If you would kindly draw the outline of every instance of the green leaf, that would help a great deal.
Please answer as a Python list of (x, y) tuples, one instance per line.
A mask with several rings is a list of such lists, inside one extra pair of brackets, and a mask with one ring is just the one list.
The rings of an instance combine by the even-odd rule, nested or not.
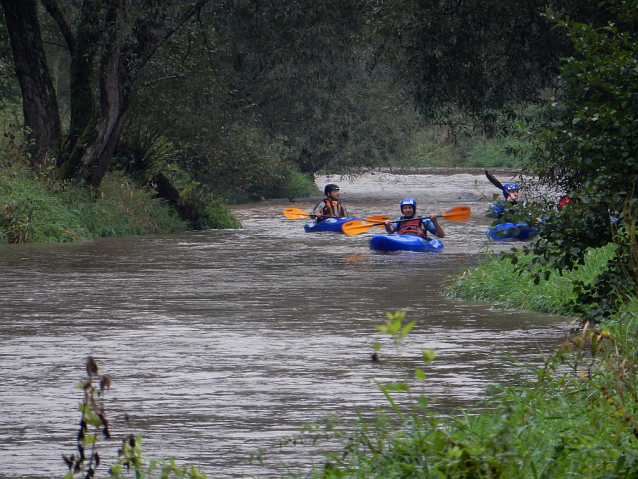
[(383, 389), (386, 391), (408, 391), (410, 390), (409, 385), (408, 385), (404, 383), (396, 383), (388, 386), (384, 386)]
[(416, 323), (416, 321), (412, 321), (404, 327), (402, 329), (398, 337), (398, 339), (402, 339), (404, 337), (412, 330)]
[(401, 327), (401, 323), (400, 321), (396, 321), (388, 325), (388, 326), (387, 330), (389, 334), (394, 335), (399, 331)]
[(377, 351), (379, 351), (381, 348), (381, 344), (379, 342), (375, 342), (374, 344), (373, 342), (373, 348)]
[(425, 364), (429, 364), (436, 357), (436, 353), (432, 350), (428, 349), (423, 349), (422, 352), (422, 359)]
[(98, 415), (92, 411), (86, 411), (84, 414), (83, 418), (86, 423), (91, 425), (100, 426), (102, 425), (102, 421)]
[(429, 401), (424, 395), (420, 395), (417, 401), (417, 404), (419, 408), (426, 409), (429, 405)]
[(415, 371), (415, 375), (418, 380), (421, 381), (425, 381), (425, 373), (420, 369), (416, 369)]

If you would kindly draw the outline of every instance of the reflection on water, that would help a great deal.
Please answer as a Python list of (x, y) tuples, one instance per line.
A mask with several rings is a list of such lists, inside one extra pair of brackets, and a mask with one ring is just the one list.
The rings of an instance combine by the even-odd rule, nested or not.
[[(563, 337), (559, 318), (511, 311), (491, 311), (488, 306), (450, 300), (437, 294), (443, 279), (473, 263), (484, 244), (484, 231), (489, 222), (479, 213), (488, 207), (489, 201), (461, 202), (453, 195), (476, 190), (479, 175), (417, 175), (381, 180), (372, 176), (341, 185), (343, 202), (357, 215), (392, 214), (401, 196), (416, 196), (424, 213), (468, 203), (476, 213), (468, 223), (444, 223), (448, 234), (443, 254), (373, 254), (366, 248), (371, 233), (354, 236), (303, 233), (304, 220), (287, 220), (280, 211), (290, 203), (275, 201), (237, 207), (244, 230), (195, 232), (178, 236), (105, 239), (70, 245), (0, 245), (0, 285), (2, 320), (0, 324), (0, 476), (44, 477), (64, 475), (65, 468), (60, 454), (73, 452), (80, 396), (74, 388), (83, 375), (85, 357), (92, 354), (113, 381), (110, 406), (111, 430), (116, 439), (129, 432), (122, 418), (128, 412), (136, 431), (142, 434), (147, 458), (170, 457), (200, 465), (209, 476), (273, 475), (277, 460), (308, 460), (303, 449), (284, 450), (265, 467), (248, 464), (247, 454), (299, 429), (301, 425), (332, 411), (353, 418), (353, 405), (365, 413), (385, 401), (371, 380), (390, 381), (417, 364), (422, 347), (436, 350), (438, 356), (427, 370), (427, 393), (443, 411), (458, 405), (471, 405), (484, 396), (484, 386), (491, 381), (511, 382), (515, 373), (504, 360), (506, 354), (536, 362)], [(398, 352), (373, 327), (385, 322), (385, 312), (404, 309), (417, 325)], [(381, 365), (372, 364), (370, 357), (373, 342), (382, 341)], [(103, 462), (111, 460), (119, 445), (107, 442)], [(294, 205), (303, 208), (316, 203), (315, 198)]]

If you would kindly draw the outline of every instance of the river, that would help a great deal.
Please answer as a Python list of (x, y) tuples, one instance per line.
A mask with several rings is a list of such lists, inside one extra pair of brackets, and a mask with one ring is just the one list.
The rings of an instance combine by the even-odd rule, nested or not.
[[(355, 406), (365, 413), (386, 402), (373, 381), (391, 382), (418, 364), (422, 348), (434, 349), (438, 357), (426, 369), (426, 392), (440, 411), (477, 404), (490, 382), (514, 382), (517, 372), (506, 359), (507, 355), (536, 364), (564, 337), (565, 319), (520, 311), (491, 310), (489, 305), (449, 299), (438, 294), (443, 280), (471, 265), (487, 247), (484, 232), (491, 221), (483, 215), (497, 192), (481, 171), (427, 170), (408, 174), (378, 172), (350, 180), (336, 177), (319, 178), (320, 187), (328, 181), (341, 185), (341, 198), (352, 214), (399, 216), (398, 200), (409, 195), (419, 200), (418, 213), (441, 212), (458, 205), (470, 205), (474, 215), (466, 222), (441, 221), (447, 233), (442, 254), (407, 253), (377, 254), (367, 248), (372, 231), (355, 236), (303, 233), (304, 220), (285, 219), (281, 210), (291, 206), (309, 211), (320, 197), (296, 201), (270, 200), (233, 208), (245, 227), (240, 230), (204, 231), (168, 236), (105, 238), (74, 244), (0, 245), (0, 477), (63, 477), (66, 469), (60, 454), (73, 454), (82, 392), (74, 388), (84, 376), (84, 360), (91, 354), (113, 382), (106, 407), (114, 440), (101, 443), (103, 464), (111, 463), (121, 438), (132, 431), (142, 434), (145, 458), (175, 457), (179, 464), (196, 463), (210, 477), (277, 476), (280, 460), (303, 466), (311, 456), (304, 446), (274, 448), (263, 466), (248, 463), (248, 454), (298, 432), (302, 425), (332, 412), (353, 419)], [(398, 350), (373, 327), (385, 322), (385, 312), (402, 309), (417, 325)], [(370, 361), (374, 341), (382, 341), (380, 365)], [(512, 171), (494, 171), (505, 182)]]

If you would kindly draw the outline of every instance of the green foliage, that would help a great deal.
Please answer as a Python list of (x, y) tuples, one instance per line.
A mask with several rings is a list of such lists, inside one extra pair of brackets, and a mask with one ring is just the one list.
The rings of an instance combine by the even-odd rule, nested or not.
[(613, 18), (606, 26), (597, 27), (558, 16), (552, 17), (560, 29), (566, 32), (573, 44), (575, 54), (565, 59), (561, 77), (563, 95), (553, 99), (547, 109), (544, 124), (535, 131), (527, 131), (521, 124), (521, 134), (533, 139), (536, 148), (531, 156), (535, 173), (539, 176), (541, 185), (569, 194), (574, 200), (561, 214), (554, 212), (546, 215), (546, 221), (539, 225), (540, 241), (527, 248), (538, 268), (537, 275), (572, 269), (581, 264), (588, 250), (614, 243), (614, 253), (603, 272), (589, 286), (583, 287), (579, 294), (580, 313), (593, 320), (599, 320), (613, 313), (626, 297), (638, 290), (635, 255), (629, 239), (635, 235), (635, 220), (638, 216), (638, 198), (634, 195), (638, 173), (638, 77), (638, 12), (635, 2), (615, 0), (602, 5)]
[(352, 429), (332, 423), (332, 429), (325, 429), (324, 436), (328, 441), (339, 440), (341, 449), (326, 453), (326, 463), (296, 477), (317, 478), (489, 478), (498, 479), (573, 478), (632, 478), (638, 474), (638, 456), (635, 452), (638, 445), (638, 397), (635, 374), (638, 339), (638, 303), (634, 303), (604, 329), (585, 328), (566, 339), (565, 344), (540, 367), (527, 366), (522, 373), (528, 379), (519, 386), (498, 386), (493, 389), (488, 400), (478, 408), (444, 416), (418, 407), (418, 402), (410, 404), (406, 412), (400, 411), (387, 392), (406, 388), (383, 388), (392, 407), (388, 413), (378, 413), (374, 420), (366, 421), (360, 418)]
[[(426, 120), (438, 124), (446, 122), (452, 127), (465, 126), (477, 130), (482, 130), (490, 137), (507, 133), (514, 118), (528, 116), (519, 108), (525, 104), (537, 105), (542, 101), (538, 91), (553, 89), (560, 58), (569, 54), (572, 48), (562, 31), (553, 29), (552, 23), (542, 15), (547, 7), (545, 0), (513, 0), (505, 2), (498, 0), (471, 0), (458, 3), (433, 0), (369, 0), (362, 3), (367, 20), (365, 32), (380, 59), (392, 63), (399, 79)], [(551, 2), (556, 9), (565, 12), (574, 18), (599, 21), (602, 15), (594, 3), (567, 0)]]
[(412, 141), (407, 145), (408, 149), (402, 156), (395, 158), (390, 162), (392, 166), (441, 167), (522, 167), (525, 159), (519, 155), (512, 154), (513, 151), (517, 151), (522, 147), (523, 143), (513, 138), (507, 139), (488, 139), (476, 134), (460, 134), (454, 137), (449, 128), (445, 128), (430, 126), (424, 126), (419, 131), (412, 134)]
[(480, 143), (475, 146), (463, 166), (472, 167), (519, 167), (523, 166), (523, 159), (510, 154), (509, 151), (520, 147), (521, 143), (514, 140), (507, 141), (497, 140), (490, 140)]
[(139, 234), (176, 233), (186, 228), (185, 223), (178, 220), (169, 207), (159, 200), (154, 200), (151, 193), (131, 185), (122, 175), (115, 174), (106, 178), (96, 197), (90, 190), (39, 178), (24, 167), (14, 166), (0, 169), (0, 242), (20, 243), (25, 242), (73, 242), (96, 236), (117, 236)]
[(210, 203), (206, 208), (203, 215), (201, 215), (197, 223), (193, 227), (198, 230), (209, 229), (238, 229), (242, 227), (241, 223), (221, 200), (217, 200)]
[(520, 308), (528, 310), (556, 314), (573, 315), (577, 293), (574, 289), (574, 283), (590, 284), (602, 270), (613, 253), (613, 248), (608, 247), (590, 251), (584, 258), (584, 264), (572, 271), (566, 272), (562, 275), (553, 275), (546, 280), (535, 284), (537, 265), (527, 256), (519, 253), (514, 264), (512, 258), (490, 253), (480, 261), (478, 265), (468, 269), (458, 277), (449, 277), (444, 289), (447, 295), (451, 297), (491, 302), (502, 308)]

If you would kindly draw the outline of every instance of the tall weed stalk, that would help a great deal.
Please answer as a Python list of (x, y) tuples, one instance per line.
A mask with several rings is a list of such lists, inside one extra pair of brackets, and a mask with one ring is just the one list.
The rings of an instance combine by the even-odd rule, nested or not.
[[(111, 386), (111, 379), (106, 375), (99, 375), (99, 367), (94, 357), (88, 357), (86, 363), (86, 376), (77, 388), (83, 391), (83, 398), (78, 407), (81, 414), (78, 433), (76, 437), (76, 453), (61, 455), (69, 470), (64, 479), (82, 478), (87, 479), (95, 477), (102, 462), (99, 443), (112, 439), (106, 411), (106, 394)], [(108, 479), (126, 479), (132, 471), (136, 479), (143, 479), (157, 477), (164, 479), (171, 477), (178, 479), (206, 479), (207, 475), (190, 465), (178, 466), (173, 459), (148, 461), (143, 456), (141, 443), (142, 436), (131, 433), (125, 435), (117, 452), (117, 458), (108, 469)], [(127, 416), (126, 423), (130, 424)]]

